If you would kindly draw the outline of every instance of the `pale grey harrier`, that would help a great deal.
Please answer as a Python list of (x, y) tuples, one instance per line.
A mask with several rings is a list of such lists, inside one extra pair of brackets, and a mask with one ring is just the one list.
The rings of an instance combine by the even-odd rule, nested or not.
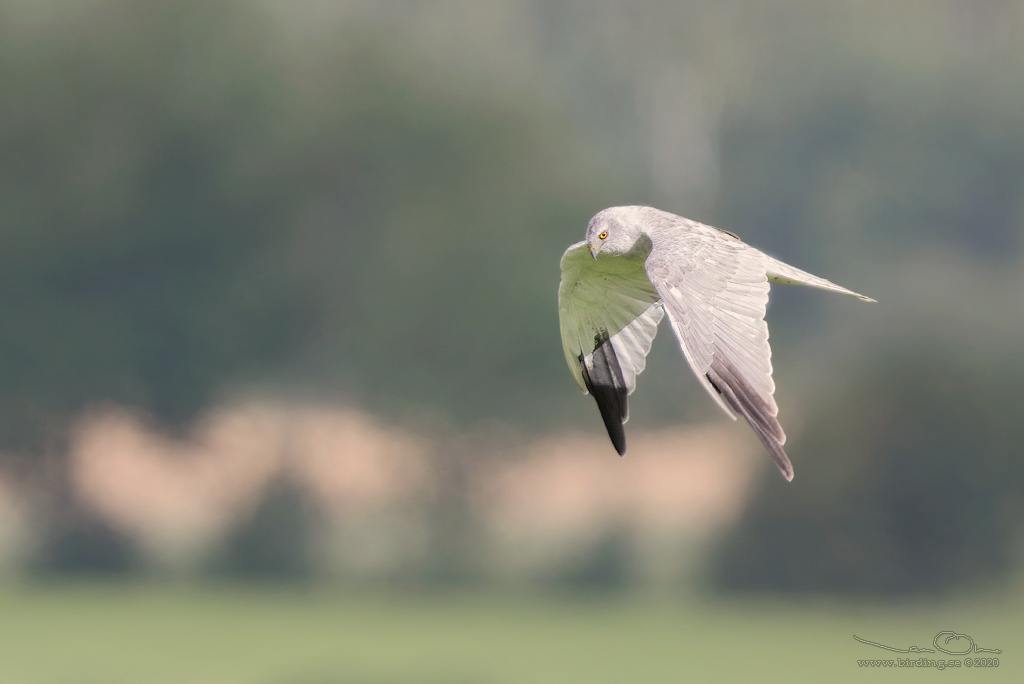
[(566, 361), (581, 390), (594, 396), (612, 442), (619, 454), (625, 454), (624, 424), (628, 418), (627, 397), (633, 391), (660, 321), (666, 311), (684, 356), (707, 391), (732, 419), (741, 414), (754, 430), (787, 480), (793, 478), (793, 468), (782, 446), (787, 438), (777, 418), (767, 325), (764, 320), (770, 281), (812, 286), (875, 301), (767, 256), (728, 232), (646, 206), (607, 208), (591, 218), (584, 241), (569, 246), (561, 260), (562, 277), (559, 289), (560, 326)]

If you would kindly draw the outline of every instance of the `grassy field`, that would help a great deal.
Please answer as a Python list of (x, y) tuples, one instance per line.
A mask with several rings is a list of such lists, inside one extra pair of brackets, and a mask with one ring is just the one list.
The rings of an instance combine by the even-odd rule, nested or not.
[[(1019, 596), (911, 604), (729, 602), (645, 596), (594, 599), (485, 593), (427, 594), (319, 590), (293, 591), (230, 587), (78, 585), (66, 586), (10, 585), (0, 588), (0, 684), (75, 683), (450, 684), (612, 682), (932, 681), (944, 679), (1024, 682), (1024, 603)], [(858, 643), (852, 635), (897, 647), (931, 647), (935, 634), (946, 629), (971, 635), (978, 646), (1002, 649), (998, 668), (864, 668), (856, 660), (909, 656)], [(925, 652), (908, 657), (963, 658)]]

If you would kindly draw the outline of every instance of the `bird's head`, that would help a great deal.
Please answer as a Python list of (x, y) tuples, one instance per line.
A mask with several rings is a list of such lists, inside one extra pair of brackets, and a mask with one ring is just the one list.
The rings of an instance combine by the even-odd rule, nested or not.
[(633, 250), (642, 233), (640, 217), (636, 215), (638, 207), (613, 207), (602, 211), (595, 215), (588, 224), (586, 240), (595, 259), (599, 253), (617, 256), (623, 255)]

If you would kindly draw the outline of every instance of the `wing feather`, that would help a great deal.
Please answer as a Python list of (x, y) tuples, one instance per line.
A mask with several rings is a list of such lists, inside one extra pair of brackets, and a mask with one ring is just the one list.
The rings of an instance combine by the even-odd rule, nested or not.
[(767, 324), (764, 320), (769, 291), (768, 258), (760, 252), (707, 226), (688, 221), (686, 226), (675, 225), (651, 230), (652, 252), (646, 263), (647, 274), (661, 297), (684, 356), (707, 391), (730, 417), (742, 416), (751, 426), (787, 479), (793, 479), (793, 470), (782, 446), (787, 438), (777, 416)]
[(627, 396), (635, 390), (636, 378), (643, 370), (659, 323), (664, 314), (658, 295), (644, 268), (645, 253), (630, 257), (601, 256), (594, 260), (586, 241), (569, 246), (561, 260), (562, 277), (559, 289), (559, 313), (562, 342), (567, 364), (582, 391), (594, 395), (614, 446), (621, 455), (626, 451), (622, 426), (628, 419)]

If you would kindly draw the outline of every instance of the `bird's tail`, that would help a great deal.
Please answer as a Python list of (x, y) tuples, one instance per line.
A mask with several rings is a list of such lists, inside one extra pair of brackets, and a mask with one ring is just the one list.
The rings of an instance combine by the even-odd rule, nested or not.
[(835, 284), (825, 279), (801, 270), (771, 257), (768, 257), (767, 275), (770, 280), (786, 284), (803, 285), (846, 294), (870, 302), (875, 302), (875, 300)]

